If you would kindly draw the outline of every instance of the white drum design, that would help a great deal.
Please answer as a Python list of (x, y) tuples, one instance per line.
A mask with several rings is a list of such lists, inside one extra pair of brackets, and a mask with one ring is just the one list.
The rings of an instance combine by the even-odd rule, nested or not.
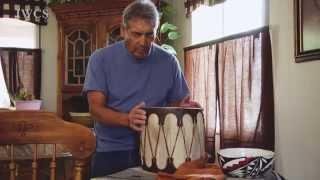
[(175, 172), (176, 168), (184, 162), (200, 158), (205, 156), (205, 131), (202, 109), (198, 108), (161, 107), (150, 107), (145, 109), (147, 113), (147, 119), (145, 129), (141, 134), (140, 143), (140, 150), (143, 169), (154, 172), (162, 171), (170, 173)]

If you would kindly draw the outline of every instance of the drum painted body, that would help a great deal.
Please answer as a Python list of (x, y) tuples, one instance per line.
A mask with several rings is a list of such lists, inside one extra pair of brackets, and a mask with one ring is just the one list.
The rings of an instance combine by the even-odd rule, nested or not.
[(147, 119), (145, 129), (141, 134), (140, 143), (140, 150), (143, 169), (148, 171), (155, 172), (161, 171), (169, 173), (174, 173), (175, 171), (183, 162), (197, 159), (205, 157), (205, 131), (202, 109), (198, 108), (161, 107), (151, 107), (145, 109), (147, 113)]

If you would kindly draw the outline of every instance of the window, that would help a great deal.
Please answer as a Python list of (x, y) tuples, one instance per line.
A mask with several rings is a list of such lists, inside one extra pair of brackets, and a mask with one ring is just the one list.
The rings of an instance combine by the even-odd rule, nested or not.
[(220, 4), (210, 7), (206, 6), (202, 6), (195, 10), (192, 14), (192, 44), (202, 43), (206, 41), (218, 39), (227, 36), (247, 31), (261, 27), (265, 26), (267, 23), (266, 9), (267, 5), (266, 4), (267, 0), (240, 0), (228, 0), (224, 3)]
[[(10, 106), (10, 101), (9, 96), (3, 74), (2, 67), (1, 63), (0, 64), (0, 108), (9, 108)], [(1, 61), (1, 57), (0, 56), (0, 61)]]
[[(255, 57), (262, 53), (262, 49), (254, 49), (262, 46), (255, 45), (249, 46), (249, 37), (239, 37), (235, 39), (231, 38), (233, 42), (226, 43), (222, 40), (219, 40), (219, 47), (214, 43), (185, 51), (185, 70), (187, 79), (191, 89), (191, 97), (203, 106), (206, 122), (206, 142), (208, 146), (208, 152), (215, 156), (215, 149), (219, 149), (221, 144), (223, 148), (233, 143), (239, 145), (244, 142), (255, 144), (245, 135), (250, 134), (251, 137), (256, 137), (257, 125), (254, 117), (255, 113), (255, 107), (261, 107), (252, 100), (261, 98), (255, 98), (256, 92), (261, 92), (260, 86), (254, 86), (253, 82), (257, 82), (257, 77), (250, 83), (250, 87), (259, 87), (247, 90), (245, 85), (237, 86), (231, 86), (241, 84), (249, 81), (241, 80), (252, 75), (257, 76), (261, 70), (258, 66), (248, 66), (263, 60), (260, 58), (247, 58), (249, 52), (255, 52)], [(205, 6), (201, 6), (192, 12), (191, 16), (192, 30), (192, 45), (219, 39), (229, 36), (256, 29), (267, 25), (267, 0), (226, 0), (225, 2), (211, 7)], [(254, 43), (266, 43), (259, 39), (255, 39)], [(229, 50), (233, 48), (237, 52), (243, 51), (237, 54)], [(241, 102), (239, 98), (240, 91), (243, 98)], [(215, 80), (220, 77), (220, 84)], [(218, 96), (216, 88), (220, 87)], [(232, 43), (239, 45), (235, 48)], [(237, 105), (240, 101), (241, 107)], [(250, 92), (248, 95), (243, 92)], [(229, 62), (238, 62), (233, 64)], [(267, 54), (268, 51), (263, 49)], [(236, 71), (240, 69), (244, 71)], [(225, 69), (219, 72), (223, 68)]]
[(23, 48), (34, 49), (38, 48), (38, 33), (39, 33), (37, 25), (27, 22), (15, 19), (7, 18), (0, 18), (0, 47), (6, 47)]
[(40, 78), (38, 78), (40, 71), (41, 64), (40, 57), (39, 45), (38, 41), (39, 33), (38, 26), (34, 24), (27, 22), (15, 19), (9, 18), (0, 18), (0, 72), (0, 108), (6, 108), (10, 106), (9, 92), (12, 95), (18, 92), (20, 88), (25, 88), (38, 98), (39, 98), (40, 94)]

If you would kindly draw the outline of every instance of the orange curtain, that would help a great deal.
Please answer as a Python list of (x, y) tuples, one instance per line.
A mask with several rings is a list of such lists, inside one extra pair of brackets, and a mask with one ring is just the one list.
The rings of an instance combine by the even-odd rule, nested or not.
[(269, 32), (261, 32), (261, 33), (223, 42), (219, 44), (219, 55), (218, 59), (219, 79), (219, 96), (220, 118), (220, 140), (221, 148), (230, 147), (259, 147), (274, 150), (274, 111), (273, 92), (272, 73), (271, 50)]
[(217, 98), (216, 90), (217, 92), (216, 83), (216, 72), (215, 68), (216, 58), (216, 44), (211, 46), (207, 46), (200, 48), (190, 50), (185, 52), (185, 72), (186, 78), (190, 88), (191, 94), (191, 99), (199, 102), (204, 109), (205, 124), (206, 130), (206, 148), (208, 153), (214, 158), (215, 152), (215, 147), (214, 149), (215, 141), (216, 119), (217, 114), (216, 110), (217, 108), (216, 103), (217, 101), (216, 96)]
[[(233, 147), (257, 147), (274, 150), (274, 104), (273, 89), (272, 70), (271, 47), (268, 27), (263, 29), (245, 35), (241, 35), (230, 40), (224, 40), (216, 42), (209, 46), (205, 46), (191, 49), (185, 49), (185, 74), (190, 87), (193, 98), (204, 106), (208, 137), (214, 137), (216, 123), (218, 121), (220, 129), (220, 148)], [(218, 108), (218, 117), (216, 115)]]

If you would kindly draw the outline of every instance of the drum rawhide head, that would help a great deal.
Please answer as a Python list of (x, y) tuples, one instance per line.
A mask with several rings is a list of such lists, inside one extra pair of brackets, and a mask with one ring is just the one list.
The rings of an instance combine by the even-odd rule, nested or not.
[(154, 172), (162, 171), (169, 173), (174, 173), (175, 171), (183, 162), (197, 159), (205, 157), (205, 142), (203, 109), (199, 108), (171, 107), (145, 107), (144, 110), (146, 111), (147, 115), (146, 125), (144, 130), (141, 134), (140, 143), (140, 150), (142, 163), (142, 167), (146, 170)]

